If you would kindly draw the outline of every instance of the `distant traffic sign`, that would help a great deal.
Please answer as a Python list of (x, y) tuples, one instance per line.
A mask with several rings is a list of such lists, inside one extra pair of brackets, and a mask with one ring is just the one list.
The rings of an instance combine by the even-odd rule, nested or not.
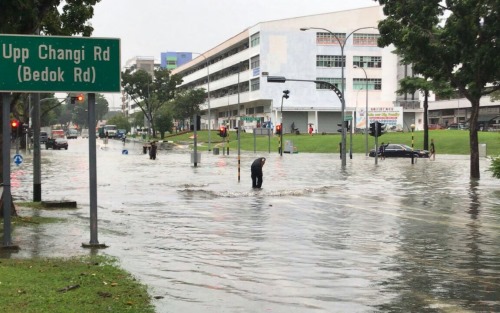
[(120, 39), (105, 38), (69, 37), (9, 35), (1, 34), (0, 39), (0, 91), (19, 92), (120, 92)]
[(22, 165), (23, 159), (22, 155), (18, 154), (17, 154), (15, 156), (14, 154), (13, 160), (14, 162), (18, 167), (21, 163)]

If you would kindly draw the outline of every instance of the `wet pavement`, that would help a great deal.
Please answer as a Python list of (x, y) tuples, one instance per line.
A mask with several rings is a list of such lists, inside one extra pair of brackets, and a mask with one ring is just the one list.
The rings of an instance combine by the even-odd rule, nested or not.
[[(153, 301), (160, 312), (500, 312), (500, 180), (491, 177), (487, 159), (481, 159), (481, 181), (470, 182), (468, 156), (437, 155), (436, 162), (421, 158), (412, 166), (409, 159), (385, 159), (374, 165), (374, 159), (356, 153), (342, 171), (338, 154), (291, 154), (241, 152), (241, 182), (238, 177), (236, 150), (228, 156), (203, 152), (198, 167), (192, 167), (188, 150), (181, 148), (169, 151), (160, 150), (155, 162), (142, 152), (142, 145), (129, 143), (125, 147), (130, 153), (123, 156), (121, 143), (113, 140), (106, 146), (97, 141), (99, 242), (110, 246), (97, 252), (118, 257), (123, 267), (148, 286), (151, 295), (161, 297)], [(76, 210), (44, 210), (33, 214), (64, 217), (68, 220), (62, 223), (14, 229), (12, 239), (22, 250), (10, 256), (17, 258), (38, 256), (47, 257), (92, 253), (80, 245), (89, 242), (88, 139), (69, 140), (70, 148), (66, 151), (42, 150), (42, 200), (74, 200), (79, 204)], [(25, 155), (23, 165), (12, 168), (12, 190), (16, 200), (32, 200), (32, 167), (30, 155)], [(253, 160), (259, 156), (267, 157), (262, 190), (252, 190), (249, 169)], [(19, 213), (31, 214), (30, 209)]]

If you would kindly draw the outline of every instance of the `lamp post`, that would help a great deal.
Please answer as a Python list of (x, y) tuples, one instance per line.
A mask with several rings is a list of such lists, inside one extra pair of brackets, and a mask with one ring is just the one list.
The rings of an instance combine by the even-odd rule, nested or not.
[(205, 61), (207, 69), (207, 98), (208, 118), (208, 151), (211, 151), (211, 116), (210, 97), (210, 76), (208, 60), (204, 54), (195, 52), (191, 53), (197, 54), (203, 57)]
[(365, 75), (365, 83), (366, 96), (365, 119), (365, 156), (368, 156), (368, 127), (369, 123), (368, 116), (368, 79), (366, 71), (363, 67), (360, 67), (355, 65), (354, 68), (357, 68), (362, 69)]
[[(344, 56), (344, 48), (347, 41), (350, 36), (354, 33), (359, 30), (366, 29), (378, 29), (374, 27), (364, 27), (358, 28), (349, 33), (342, 42), (337, 35), (329, 30), (325, 28), (317, 27), (305, 27), (300, 29), (301, 31), (314, 30), (322, 30), (327, 32), (334, 36), (338, 43), (341, 49), (341, 80), (342, 86), (341, 90), (342, 94), (341, 105), (341, 117), (342, 123), (344, 123), (345, 117), (345, 99), (344, 95), (345, 91), (344, 72), (345, 63)], [(342, 129), (341, 153), (342, 161), (342, 167), (346, 167), (346, 130), (343, 126)]]
[(280, 110), (281, 114), (280, 129), (280, 156), (283, 156), (283, 103), (284, 99), (288, 99), (289, 97), (289, 90), (284, 90), (283, 92), (281, 104), (281, 108)]
[(414, 164), (414, 136), (415, 124), (411, 124), (411, 130), (412, 134), (411, 139), (412, 137), (411, 142), (412, 140), (411, 145), (412, 151), (411, 160), (411, 164)]

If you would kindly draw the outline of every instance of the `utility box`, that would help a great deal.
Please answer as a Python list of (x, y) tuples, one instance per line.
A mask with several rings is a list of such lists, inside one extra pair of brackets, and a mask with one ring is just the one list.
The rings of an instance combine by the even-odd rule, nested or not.
[(285, 153), (297, 153), (297, 151), (296, 147), (293, 146), (293, 141), (289, 140), (287, 140), (286, 142), (285, 140), (285, 145), (283, 151)]
[[(201, 163), (201, 153), (197, 153), (197, 156), (196, 163)], [(191, 154), (191, 163), (195, 163), (194, 157), (195, 159), (195, 154), (193, 151)]]

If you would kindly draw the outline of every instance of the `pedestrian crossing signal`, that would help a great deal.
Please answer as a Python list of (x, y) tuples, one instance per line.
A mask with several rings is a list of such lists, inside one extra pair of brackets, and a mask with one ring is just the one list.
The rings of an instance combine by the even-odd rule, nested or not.
[(224, 126), (220, 126), (219, 129), (219, 136), (225, 138), (223, 137), (227, 137), (227, 128)]
[(282, 130), (282, 128), (281, 124), (277, 124), (279, 125), (276, 125), (276, 133), (277, 135), (281, 134)]

